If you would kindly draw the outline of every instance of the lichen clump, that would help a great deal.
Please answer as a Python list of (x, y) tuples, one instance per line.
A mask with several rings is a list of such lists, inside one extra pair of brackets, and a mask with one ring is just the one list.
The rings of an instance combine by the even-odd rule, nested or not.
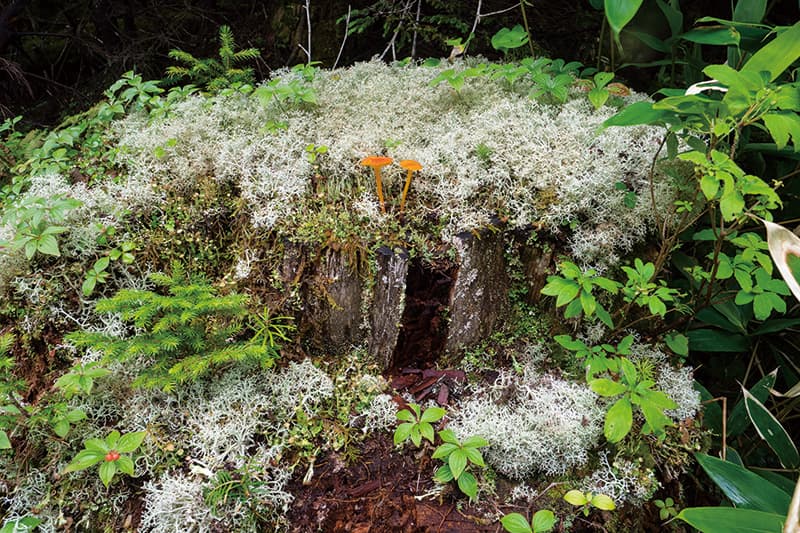
[[(326, 178), (326, 190), (344, 203), (343, 208), (380, 219), (382, 212), (364, 210), (364, 191), (376, 197), (375, 185), (368, 186), (372, 176), (357, 163), (373, 153), (421, 162), (425, 176), (415, 181), (415, 199), (407, 210), (440, 219), (446, 235), (482, 227), (495, 215), (505, 216), (512, 228), (542, 223), (556, 232), (571, 224), (570, 245), (574, 254), (587, 263), (628, 250), (652, 228), (653, 212), (666, 209), (674, 197), (671, 188), (657, 172), (654, 183), (655, 207), (648, 195), (630, 207), (617, 183), (638, 194), (648, 187), (647, 173), (662, 136), (656, 127), (598, 129), (603, 121), (616, 111), (611, 106), (595, 110), (582, 93), (576, 91), (564, 106), (545, 105), (488, 78), (474, 79), (457, 94), (445, 85), (433, 87), (428, 83), (442, 71), (441, 67), (389, 66), (376, 61), (334, 71), (318, 71), (310, 82), (319, 105), (298, 108), (268, 103), (240, 94), (209, 99), (193, 97), (172, 106), (168, 117), (152, 119), (135, 114), (116, 125), (130, 179), (148, 178), (173, 189), (189, 188), (201, 175), (233, 183), (240, 189), (253, 225), (258, 228), (289, 228), (293, 215), (304, 213), (314, 196), (310, 178), (315, 172)], [(402, 169), (384, 168), (384, 181), (401, 192), (404, 175)], [(307, 146), (327, 147), (311, 164), (306, 152)], [(285, 71), (277, 75), (289, 79), (298, 74)], [(265, 128), (266, 124), (279, 124), (280, 128)], [(629, 101), (643, 98), (634, 94)]]

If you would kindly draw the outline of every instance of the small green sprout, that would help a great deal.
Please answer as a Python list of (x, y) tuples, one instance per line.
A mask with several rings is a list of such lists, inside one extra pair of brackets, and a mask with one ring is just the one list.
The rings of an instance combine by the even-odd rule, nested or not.
[(438, 433), (443, 442), (433, 453), (432, 458), (442, 460), (445, 464), (438, 469), (434, 475), (434, 480), (440, 483), (448, 483), (453, 480), (457, 481), (459, 489), (473, 500), (477, 497), (477, 480), (474, 475), (467, 470), (469, 463), (482, 467), (486, 466), (481, 453), (478, 448), (488, 446), (489, 442), (479, 436), (470, 436), (461, 443), (452, 431), (446, 429)]
[(616, 507), (612, 499), (608, 496), (604, 494), (594, 494), (591, 492), (584, 493), (574, 489), (567, 492), (563, 499), (572, 505), (582, 507), (583, 515), (587, 517), (592, 507), (602, 510), (610, 511), (615, 509)]
[(431, 422), (436, 422), (442, 419), (446, 412), (443, 408), (437, 407), (433, 407), (427, 408), (422, 414), (419, 405), (411, 403), (408, 407), (410, 408), (399, 411), (396, 416), (400, 420), (405, 421), (396, 428), (393, 439), (396, 446), (404, 442), (410, 437), (415, 446), (419, 447), (423, 437), (432, 443), (434, 442), (434, 431)]
[(547, 509), (542, 509), (533, 514), (530, 524), (524, 516), (518, 513), (511, 513), (505, 516), (501, 519), (501, 523), (508, 533), (545, 533), (552, 530), (557, 521), (556, 517), (552, 511)]

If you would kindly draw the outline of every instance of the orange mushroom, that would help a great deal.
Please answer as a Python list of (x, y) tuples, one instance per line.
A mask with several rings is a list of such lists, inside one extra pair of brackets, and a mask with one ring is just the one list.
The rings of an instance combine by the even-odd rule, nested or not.
[(390, 164), (394, 161), (391, 157), (379, 156), (370, 156), (361, 160), (361, 165), (372, 167), (375, 175), (377, 191), (379, 201), (382, 213), (386, 213), (382, 188), (381, 175), (380, 169), (384, 166)]
[(403, 214), (404, 206), (408, 191), (412, 180), (412, 176), (414, 171), (418, 171), (422, 169), (422, 165), (418, 161), (414, 160), (403, 160), (398, 164), (403, 168), (407, 170), (407, 175), (405, 185), (402, 193), (400, 205), (400, 213)]

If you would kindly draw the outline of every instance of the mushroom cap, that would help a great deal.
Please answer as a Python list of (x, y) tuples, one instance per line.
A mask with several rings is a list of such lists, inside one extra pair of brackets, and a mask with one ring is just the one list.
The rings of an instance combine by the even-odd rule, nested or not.
[(393, 158), (384, 156), (370, 156), (361, 160), (361, 165), (379, 168), (387, 165), (393, 163)]
[(422, 169), (422, 165), (418, 161), (414, 160), (402, 160), (399, 164), (402, 168), (413, 171), (417, 171)]

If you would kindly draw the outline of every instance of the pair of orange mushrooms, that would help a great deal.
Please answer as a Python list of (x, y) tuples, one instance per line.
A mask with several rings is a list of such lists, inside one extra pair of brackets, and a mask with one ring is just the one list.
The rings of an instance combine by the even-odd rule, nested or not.
[[(381, 173), (381, 168), (394, 162), (393, 158), (384, 156), (370, 156), (361, 160), (361, 164), (372, 168), (375, 175), (378, 197), (382, 213), (386, 213), (382, 188)], [(423, 167), (420, 163), (414, 160), (403, 160), (398, 163), (401, 167), (407, 170), (407, 174), (404, 188), (402, 194), (400, 204), (400, 214), (403, 214), (405, 202), (414, 171), (418, 171)]]

